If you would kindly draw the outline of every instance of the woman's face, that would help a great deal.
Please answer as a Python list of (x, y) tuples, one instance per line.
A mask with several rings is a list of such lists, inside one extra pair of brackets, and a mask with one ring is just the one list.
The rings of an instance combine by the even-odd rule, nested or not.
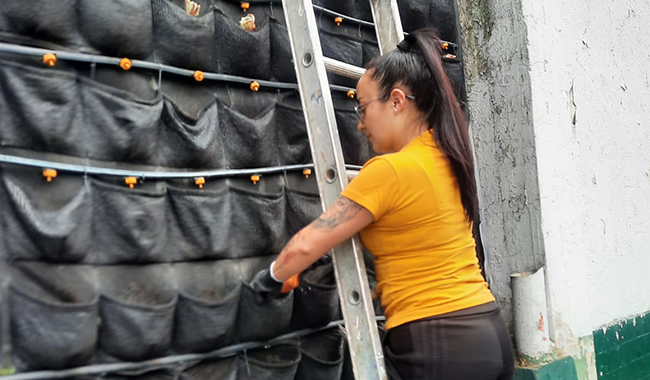
[(359, 103), (358, 111), (359, 117), (358, 130), (364, 133), (372, 145), (373, 150), (377, 153), (388, 153), (394, 151), (393, 145), (394, 139), (393, 133), (395, 132), (394, 118), (390, 102), (385, 99), (381, 99), (378, 83), (371, 78), (367, 73), (362, 76), (357, 85), (357, 99)]

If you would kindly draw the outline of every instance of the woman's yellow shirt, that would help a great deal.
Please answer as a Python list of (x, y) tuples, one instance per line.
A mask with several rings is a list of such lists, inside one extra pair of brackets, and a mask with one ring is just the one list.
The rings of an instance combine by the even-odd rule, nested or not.
[(341, 194), (365, 208), (373, 214), (375, 220), (359, 233), (364, 245), (375, 257), (375, 270), (378, 283), (376, 288), (385, 311), (388, 329), (416, 320), (443, 314), (495, 301), (480, 271), (470, 224), (466, 219), (456, 178), (445, 154), (436, 147), (431, 132), (427, 132), (414, 139), (399, 152), (375, 157), (366, 163), (359, 174)]

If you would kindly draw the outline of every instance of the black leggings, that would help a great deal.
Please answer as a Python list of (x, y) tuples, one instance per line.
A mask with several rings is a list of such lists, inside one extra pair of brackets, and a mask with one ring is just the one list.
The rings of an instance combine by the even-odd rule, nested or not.
[(384, 348), (387, 370), (391, 380), (508, 380), (513, 378), (514, 358), (511, 340), (497, 305), (493, 302), (488, 304), (474, 307), (443, 315), (410, 322), (388, 330), (384, 340)]

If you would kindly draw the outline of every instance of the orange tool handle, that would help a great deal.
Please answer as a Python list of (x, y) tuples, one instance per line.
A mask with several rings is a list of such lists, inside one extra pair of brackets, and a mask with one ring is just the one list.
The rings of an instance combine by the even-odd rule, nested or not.
[(297, 274), (284, 281), (281, 293), (285, 294), (298, 287), (299, 285), (299, 275)]

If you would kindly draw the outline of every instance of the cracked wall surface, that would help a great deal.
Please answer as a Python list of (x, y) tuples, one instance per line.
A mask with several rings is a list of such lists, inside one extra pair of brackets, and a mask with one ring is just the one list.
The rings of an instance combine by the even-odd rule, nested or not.
[(531, 93), (527, 45), (527, 35), (520, 1), (470, 1), (460, 0), (459, 13), (463, 39), (469, 109), (483, 202), (482, 210), (484, 214), (484, 242), (488, 248), (487, 271), (492, 289), (504, 310), (504, 316), (510, 321), (512, 317), (510, 274), (537, 269), (544, 264), (543, 244), (540, 234), (537, 174), (531, 107)]
[(482, 0), (474, 2), (462, 0), (459, 4), (466, 68), (468, 100), (483, 198), (484, 238), (488, 251), (488, 276), (507, 317), (512, 318), (509, 281), (510, 273), (546, 266), (548, 301), (556, 353), (580, 356), (587, 361), (577, 367), (581, 377), (595, 378), (593, 342), (585, 345), (594, 330), (647, 312), (650, 308), (645, 269), (650, 265), (647, 211), (650, 207), (650, 129), (648, 124), (650, 93), (650, 42), (646, 31), (650, 16), (650, 4), (642, 1), (595, 4), (588, 2)]

